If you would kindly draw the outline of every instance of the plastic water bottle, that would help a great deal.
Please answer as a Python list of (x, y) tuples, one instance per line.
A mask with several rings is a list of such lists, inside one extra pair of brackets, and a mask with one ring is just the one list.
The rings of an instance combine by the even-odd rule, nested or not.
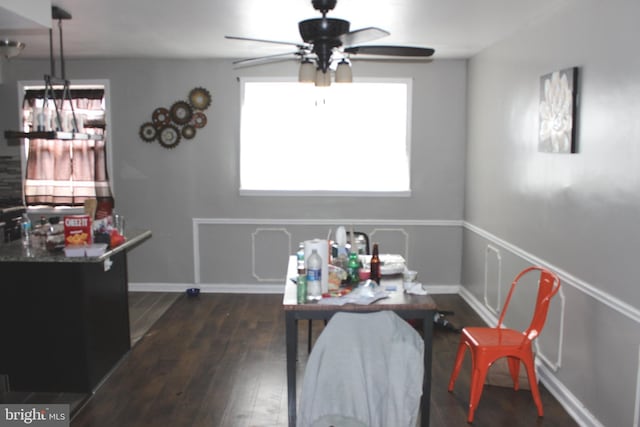
[(27, 213), (23, 213), (21, 220), (21, 232), (23, 247), (31, 247), (31, 236), (32, 226), (31, 221)]
[(306, 272), (307, 280), (308, 300), (320, 300), (322, 297), (321, 281), (322, 263), (322, 259), (315, 248), (313, 249), (311, 255), (307, 258)]

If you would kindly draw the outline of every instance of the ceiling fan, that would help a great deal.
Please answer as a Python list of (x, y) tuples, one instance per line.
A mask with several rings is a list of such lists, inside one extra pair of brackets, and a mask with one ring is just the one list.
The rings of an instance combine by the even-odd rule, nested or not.
[(347, 64), (346, 59), (358, 55), (376, 55), (409, 58), (424, 58), (432, 56), (435, 52), (433, 48), (405, 46), (371, 45), (358, 45), (390, 35), (388, 31), (375, 27), (368, 27), (350, 31), (350, 22), (346, 20), (326, 17), (327, 13), (336, 6), (337, 0), (312, 0), (313, 8), (321, 12), (322, 17), (303, 20), (298, 23), (299, 30), (302, 41), (298, 43), (234, 36), (224, 36), (228, 39), (263, 42), (295, 46), (297, 51), (237, 60), (233, 64), (249, 65), (293, 58), (300, 58), (303, 64), (315, 61), (317, 69), (325, 73), (335, 59), (339, 59), (341, 64)]

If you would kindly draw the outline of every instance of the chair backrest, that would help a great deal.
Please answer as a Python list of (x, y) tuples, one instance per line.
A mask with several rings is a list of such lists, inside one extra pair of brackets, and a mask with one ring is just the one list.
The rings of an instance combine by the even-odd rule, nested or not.
[[(355, 235), (356, 245), (358, 249), (358, 253), (364, 255), (370, 255), (370, 251), (369, 238), (367, 234), (363, 232), (354, 231), (353, 234)], [(347, 233), (348, 243), (352, 245), (350, 233)]]
[(560, 287), (560, 280), (556, 274), (544, 268), (536, 266), (532, 266), (525, 269), (518, 274), (512, 283), (500, 316), (497, 327), (501, 327), (510, 301), (516, 285), (522, 277), (531, 272), (538, 271), (540, 275), (538, 282), (538, 289), (536, 301), (532, 319), (528, 328), (524, 331), (524, 335), (530, 340), (535, 339), (541, 332), (545, 324), (551, 299), (558, 291)]

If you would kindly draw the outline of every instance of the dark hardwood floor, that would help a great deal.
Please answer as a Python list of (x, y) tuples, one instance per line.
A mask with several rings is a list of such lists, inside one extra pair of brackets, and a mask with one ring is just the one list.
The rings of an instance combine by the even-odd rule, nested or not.
[[(132, 347), (147, 333), (151, 327), (181, 294), (176, 293), (154, 292), (129, 292), (129, 310), (131, 343)], [(0, 403), (13, 404), (69, 404), (69, 410), (72, 418), (91, 396), (84, 393), (49, 392), (45, 393), (36, 391), (26, 392), (12, 391), (5, 377), (0, 377)]]
[[(154, 426), (287, 426), (284, 319), (280, 295), (202, 294), (194, 299), (182, 294), (142, 338), (103, 384), (78, 412), (71, 422), (71, 427)], [(478, 427), (549, 426), (573, 426), (577, 425), (547, 390), (541, 384), (541, 394), (546, 416), (539, 419), (529, 391), (486, 385), (473, 425)], [(458, 342), (458, 333), (436, 329), (434, 335), (433, 376), (431, 407), (431, 427), (466, 426), (470, 364), (467, 356), (453, 393), (446, 390)], [(456, 312), (449, 319), (455, 326), (482, 325), (482, 321), (461, 298), (455, 295), (434, 295), (440, 309)], [(307, 322), (300, 322), (299, 331), (298, 368), (299, 387), (307, 357)], [(320, 334), (324, 322), (314, 321), (314, 338)]]

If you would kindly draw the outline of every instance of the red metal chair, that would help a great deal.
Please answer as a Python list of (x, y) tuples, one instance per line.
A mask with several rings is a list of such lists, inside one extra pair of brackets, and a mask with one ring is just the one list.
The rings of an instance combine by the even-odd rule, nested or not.
[[(453, 391), (455, 381), (460, 371), (464, 357), (466, 348), (470, 350), (472, 366), (471, 377), (468, 422), (472, 422), (482, 393), (487, 371), (494, 362), (503, 357), (507, 357), (510, 374), (513, 380), (515, 390), (519, 389), (519, 377), (520, 361), (524, 364), (527, 371), (531, 392), (540, 417), (544, 415), (536, 378), (532, 345), (533, 340), (539, 335), (544, 326), (552, 297), (558, 292), (560, 285), (560, 280), (555, 274), (541, 267), (534, 266), (525, 269), (517, 275), (512, 283), (500, 316), (497, 327), (467, 327), (463, 328), (453, 371), (451, 375), (448, 388), (449, 393)], [(504, 328), (503, 321), (511, 298), (516, 285), (525, 274), (536, 271), (540, 272), (537, 297), (532, 321), (526, 331), (521, 331)]]

